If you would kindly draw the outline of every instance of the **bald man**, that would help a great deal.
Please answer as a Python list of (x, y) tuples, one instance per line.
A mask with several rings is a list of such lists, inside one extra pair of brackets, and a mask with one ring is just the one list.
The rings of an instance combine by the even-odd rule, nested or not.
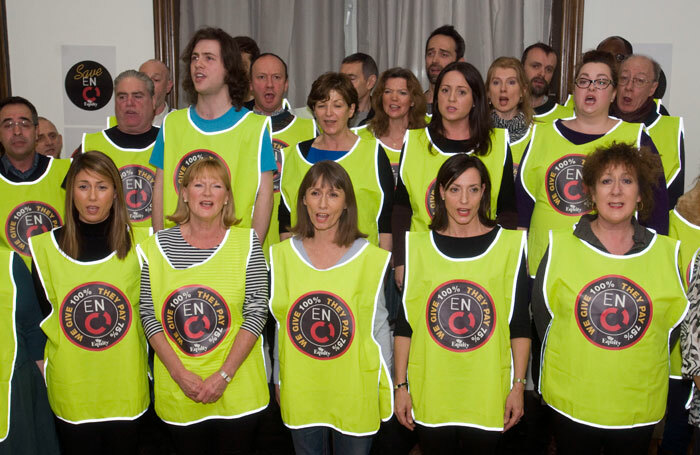
[(49, 120), (43, 117), (38, 117), (39, 121), (37, 132), (37, 140), (35, 148), (38, 153), (55, 158), (60, 158), (63, 144), (62, 141), (62, 136), (57, 130), (54, 124)]
[(153, 119), (153, 125), (158, 127), (162, 126), (164, 117), (170, 112), (170, 108), (166, 100), (167, 95), (171, 92), (173, 86), (173, 82), (170, 75), (170, 70), (161, 60), (152, 59), (145, 62), (140, 66), (139, 71), (149, 76), (154, 83), (155, 91), (155, 115)]

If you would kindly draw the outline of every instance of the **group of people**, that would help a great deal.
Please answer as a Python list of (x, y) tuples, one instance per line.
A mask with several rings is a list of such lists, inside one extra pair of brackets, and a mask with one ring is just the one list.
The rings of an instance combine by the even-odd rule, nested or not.
[[(699, 312), (700, 188), (684, 195), (683, 119), (667, 115), (658, 100), (660, 66), (649, 57), (616, 52), (617, 36), (584, 54), (576, 68), (570, 101), (560, 106), (548, 88), (558, 60), (553, 48), (539, 42), (526, 48), (521, 58), (499, 57), (484, 76), (464, 58), (465, 42), (452, 25), (437, 28), (426, 41), (425, 62), (430, 85), (425, 93), (412, 71), (396, 67), (379, 74), (372, 57), (359, 53), (344, 58), (339, 71), (321, 74), (310, 88), (306, 109), (292, 110), (284, 96), (288, 86), (286, 62), (273, 53), (260, 53), (253, 40), (210, 27), (197, 30), (182, 54), (183, 86), (191, 106), (171, 111), (165, 100), (173, 85), (166, 65), (154, 59), (115, 78), (115, 114), (104, 131), (86, 135), (70, 161), (38, 154), (40, 142), (60, 154), (60, 133), (43, 129), (33, 104), (18, 96), (0, 101), (0, 186), (2, 190), (0, 244), (0, 323), (5, 329), (0, 357), (0, 453), (137, 453), (157, 414), (170, 450), (179, 453), (268, 453), (327, 454), (408, 453), (416, 443), (424, 454), (503, 453), (546, 451), (552, 436), (558, 453), (647, 453), (656, 424), (667, 416), (662, 451), (686, 453), (692, 434), (684, 404), (700, 371)], [(700, 427), (700, 396), (693, 396), (689, 422)]]

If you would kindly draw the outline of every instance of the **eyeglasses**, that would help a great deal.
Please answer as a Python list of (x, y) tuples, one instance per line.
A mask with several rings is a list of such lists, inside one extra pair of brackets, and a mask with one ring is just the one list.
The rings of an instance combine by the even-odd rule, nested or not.
[(22, 129), (25, 130), (29, 129), (35, 126), (31, 121), (26, 119), (21, 119), (23, 120), (15, 121), (11, 120), (7, 120), (2, 123), (1, 127), (6, 130), (14, 130), (15, 127), (18, 126)]
[(599, 79), (593, 80), (586, 78), (581, 77), (575, 80), (576, 87), (583, 89), (588, 89), (593, 83), (593, 87), (599, 90), (603, 90), (610, 86), (613, 82), (609, 79)]
[(631, 78), (627, 76), (622, 76), (618, 77), (619, 85), (624, 86), (631, 82), (634, 87), (637, 88), (641, 88), (651, 82), (645, 79), (636, 78), (636, 77)]

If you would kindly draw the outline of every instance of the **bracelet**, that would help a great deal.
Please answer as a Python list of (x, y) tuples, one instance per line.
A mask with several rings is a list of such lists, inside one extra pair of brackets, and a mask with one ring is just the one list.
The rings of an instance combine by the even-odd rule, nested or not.
[(227, 373), (222, 370), (219, 370), (218, 372), (221, 377), (227, 382), (225, 383), (230, 383), (232, 379)]
[(514, 386), (517, 383), (523, 383), (521, 384), (526, 385), (527, 381), (526, 378), (516, 378), (513, 380)]
[(407, 383), (409, 382), (404, 382), (399, 384), (398, 384), (394, 386), (394, 390), (397, 390), (402, 387), (406, 387), (407, 388), (409, 384)]

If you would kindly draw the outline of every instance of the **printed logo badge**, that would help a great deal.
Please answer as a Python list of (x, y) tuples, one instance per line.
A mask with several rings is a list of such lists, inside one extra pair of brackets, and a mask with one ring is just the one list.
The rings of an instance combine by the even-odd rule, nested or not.
[(105, 106), (111, 99), (113, 91), (113, 79), (106, 67), (96, 61), (86, 60), (75, 64), (67, 71), (65, 79), (65, 89), (68, 97), (74, 105), (81, 109), (88, 111), (98, 110)]
[(86, 350), (98, 351), (108, 349), (121, 341), (128, 331), (132, 320), (131, 305), (123, 293), (117, 288), (109, 284), (100, 282), (90, 282), (79, 286), (70, 291), (61, 304), (60, 315), (60, 323), (65, 336), (74, 344)]
[(223, 163), (226, 167), (227, 171), (230, 177), (230, 170), (225, 160), (219, 155), (212, 151), (204, 149), (197, 149), (199, 150), (194, 150), (184, 155), (176, 166), (173, 178), (173, 182), (176, 192), (179, 194), (180, 187), (184, 174), (189, 167), (197, 161), (203, 159), (217, 159)]
[(474, 282), (463, 280), (452, 280), (442, 284), (435, 289), (427, 302), (426, 319), (427, 328), (434, 341), (443, 348), (457, 352), (465, 352), (477, 349), (482, 346), (489, 340), (495, 329), (496, 317), (493, 300), (488, 292), (482, 287)]
[(435, 189), (436, 179), (434, 179), (429, 185), (426, 192), (425, 197), (425, 206), (428, 214), (431, 220), (434, 216), (436, 208), (436, 204), (434, 191)]
[(272, 141), (274, 155), (276, 163), (276, 169), (273, 174), (273, 189), (276, 194), (280, 191), (280, 182), (281, 174), (283, 163), (283, 149), (289, 146), (289, 144), (277, 138), (273, 138)]
[(39, 201), (28, 201), (20, 204), (11, 210), (6, 221), (5, 231), (8, 242), (13, 249), (24, 256), (31, 256), (28, 240), (31, 236), (47, 232), (62, 225), (62, 221), (58, 211), (49, 204)]
[(624, 277), (615, 275), (607, 275), (590, 282), (579, 292), (576, 302), (576, 317), (578, 325), (583, 335), (594, 345), (607, 349), (622, 349), (630, 347), (639, 341), (644, 335), (652, 319), (652, 309), (651, 300), (645, 290), (632, 281)]
[(306, 294), (297, 299), (291, 307), (287, 317), (287, 331), (290, 339), (296, 348), (305, 354), (315, 359), (326, 360), (335, 358), (344, 354), (350, 346), (354, 337), (355, 325), (354, 317), (348, 306), (339, 296), (323, 291), (315, 291)]
[(155, 180), (155, 173), (147, 167), (138, 165), (128, 165), (120, 168), (120, 172), (127, 210), (131, 221), (144, 221), (151, 218), (152, 208), (152, 193)]
[(183, 353), (189, 356), (201, 356), (216, 348), (224, 338), (230, 329), (231, 321), (229, 309), (224, 299), (214, 290), (206, 286), (192, 285), (177, 289), (167, 297), (162, 312), (162, 319), (165, 331), (169, 337), (179, 348)]
[(582, 175), (583, 165), (587, 156), (579, 154), (572, 154), (562, 157), (551, 164), (546, 174), (546, 192), (551, 206), (559, 213), (569, 216), (579, 216), (589, 213), (591, 209), (588, 196), (584, 191)]

